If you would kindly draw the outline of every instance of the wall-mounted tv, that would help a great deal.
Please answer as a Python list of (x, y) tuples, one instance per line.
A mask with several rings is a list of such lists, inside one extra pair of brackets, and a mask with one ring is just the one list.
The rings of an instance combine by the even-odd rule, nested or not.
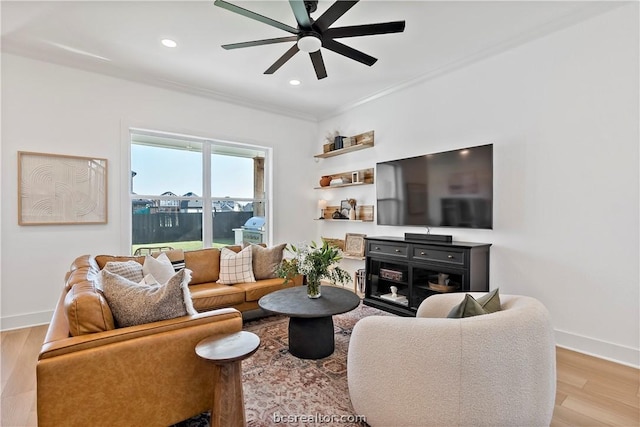
[(472, 228), (492, 229), (493, 220), (492, 210), (493, 194), (493, 144), (478, 146), (377, 163), (376, 174), (377, 223), (381, 225)]

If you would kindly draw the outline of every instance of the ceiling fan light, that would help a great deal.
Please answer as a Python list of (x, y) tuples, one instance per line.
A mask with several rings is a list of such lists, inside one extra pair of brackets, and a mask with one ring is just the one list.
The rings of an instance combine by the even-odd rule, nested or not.
[(300, 50), (304, 52), (310, 53), (318, 51), (322, 45), (321, 40), (317, 37), (313, 35), (307, 35), (302, 37), (297, 41), (297, 45)]

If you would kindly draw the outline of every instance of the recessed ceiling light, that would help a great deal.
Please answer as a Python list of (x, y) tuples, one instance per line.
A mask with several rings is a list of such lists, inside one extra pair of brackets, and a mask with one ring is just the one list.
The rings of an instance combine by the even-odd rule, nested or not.
[(289, 81), (289, 84), (293, 86), (296, 86), (301, 84), (301, 81), (300, 81), (296, 79), (293, 79)]
[(160, 42), (166, 47), (173, 48), (177, 47), (177, 42), (171, 39), (164, 39)]

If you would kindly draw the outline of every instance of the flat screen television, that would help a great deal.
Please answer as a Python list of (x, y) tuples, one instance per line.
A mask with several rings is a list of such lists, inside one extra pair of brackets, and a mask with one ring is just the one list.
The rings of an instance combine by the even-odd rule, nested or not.
[(451, 227), (491, 229), (493, 220), (492, 210), (493, 198), (493, 144), (484, 145), (376, 163), (377, 224), (399, 226)]

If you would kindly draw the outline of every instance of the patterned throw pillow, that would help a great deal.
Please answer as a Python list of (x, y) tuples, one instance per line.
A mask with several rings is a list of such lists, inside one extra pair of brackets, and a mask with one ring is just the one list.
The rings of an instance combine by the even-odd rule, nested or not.
[(165, 284), (141, 285), (105, 270), (100, 271), (101, 288), (112, 312), (115, 321), (118, 327), (124, 327), (149, 323), (161, 320), (170, 319), (196, 313), (192, 304), (188, 286), (191, 277), (190, 270), (184, 269), (176, 273)]
[(283, 256), (283, 252), (287, 244), (282, 244), (269, 248), (265, 248), (259, 245), (251, 244), (252, 254), (252, 259), (253, 273), (256, 280), (275, 278), (276, 277), (276, 271), (282, 260)]
[(238, 253), (224, 247), (221, 249), (220, 262), (220, 271), (218, 283), (223, 284), (231, 284), (255, 282), (252, 266), (252, 250), (251, 246), (248, 246)]
[(143, 266), (139, 263), (132, 260), (130, 261), (119, 262), (113, 261), (107, 262), (104, 267), (104, 269), (112, 273), (123, 277), (129, 280), (134, 282), (138, 282), (143, 279)]

